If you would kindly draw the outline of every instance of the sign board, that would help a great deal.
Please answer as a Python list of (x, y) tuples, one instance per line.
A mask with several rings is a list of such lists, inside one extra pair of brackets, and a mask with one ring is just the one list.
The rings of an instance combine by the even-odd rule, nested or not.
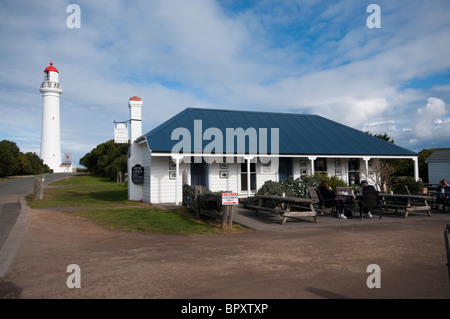
[(114, 142), (117, 143), (128, 143), (128, 129), (125, 123), (117, 123), (114, 128)]
[(72, 162), (71, 157), (71, 153), (64, 153), (64, 162), (69, 163), (71, 163)]
[(143, 184), (144, 182), (144, 167), (138, 164), (136, 164), (136, 165), (132, 167), (132, 182), (135, 184)]
[(238, 205), (239, 201), (238, 200), (238, 193), (222, 193), (222, 205)]

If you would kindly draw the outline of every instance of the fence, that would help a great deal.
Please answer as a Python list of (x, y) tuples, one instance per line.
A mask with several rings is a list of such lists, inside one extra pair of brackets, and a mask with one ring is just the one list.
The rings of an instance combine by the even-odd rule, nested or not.
[(183, 206), (186, 206), (195, 212), (196, 219), (200, 219), (203, 216), (211, 217), (218, 221), (220, 221), (222, 225), (222, 229), (229, 231), (232, 229), (232, 223), (234, 206), (226, 206), (222, 205), (222, 198), (221, 194), (208, 193), (204, 191), (203, 187), (198, 185), (192, 186), (185, 184), (183, 186)]

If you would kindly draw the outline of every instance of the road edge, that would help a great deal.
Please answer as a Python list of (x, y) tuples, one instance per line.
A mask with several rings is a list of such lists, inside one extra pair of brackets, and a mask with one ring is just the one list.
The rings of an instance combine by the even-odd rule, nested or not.
[(25, 232), (29, 214), (30, 213), (30, 209), (27, 205), (25, 198), (25, 195), (21, 195), (18, 200), (21, 205), (20, 212), (15, 224), (3, 246), (0, 252), (0, 279), (4, 277), (8, 270), (20, 245), (22, 239)]

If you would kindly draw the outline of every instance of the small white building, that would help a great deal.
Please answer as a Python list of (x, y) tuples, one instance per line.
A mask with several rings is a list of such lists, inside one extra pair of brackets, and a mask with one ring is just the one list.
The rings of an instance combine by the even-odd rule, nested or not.
[(439, 184), (442, 179), (447, 179), (447, 181), (450, 181), (450, 148), (441, 148), (434, 150), (432, 154), (425, 160), (428, 165), (428, 180), (430, 184)]
[(142, 102), (140, 98), (134, 96), (129, 102), (131, 125), (131, 135), (130, 156), (128, 160), (129, 192), (129, 199), (149, 203), (180, 203), (182, 199), (182, 174), (186, 172), (189, 184), (206, 186), (212, 191), (230, 191), (238, 193), (243, 197), (249, 196), (256, 191), (267, 181), (280, 181), (291, 177), (295, 178), (320, 172), (338, 176), (350, 184), (354, 184), (370, 177), (370, 160), (376, 158), (405, 158), (413, 160), (415, 165), (415, 177), (418, 181), (418, 158), (416, 153), (349, 127), (316, 115), (188, 108), (142, 136), (141, 129), (141, 114)]

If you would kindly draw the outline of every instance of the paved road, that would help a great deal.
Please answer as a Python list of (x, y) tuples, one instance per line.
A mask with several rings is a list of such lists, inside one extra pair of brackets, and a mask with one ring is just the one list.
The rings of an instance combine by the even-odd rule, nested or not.
[[(29, 177), (22, 177), (0, 182), (0, 279), (4, 275), (16, 251), (23, 233), (27, 219), (28, 207), (25, 206), (24, 196), (33, 192), (34, 188), (34, 176)], [(65, 178), (68, 174), (61, 173), (59, 174), (51, 174), (45, 176), (45, 186), (56, 180)]]

